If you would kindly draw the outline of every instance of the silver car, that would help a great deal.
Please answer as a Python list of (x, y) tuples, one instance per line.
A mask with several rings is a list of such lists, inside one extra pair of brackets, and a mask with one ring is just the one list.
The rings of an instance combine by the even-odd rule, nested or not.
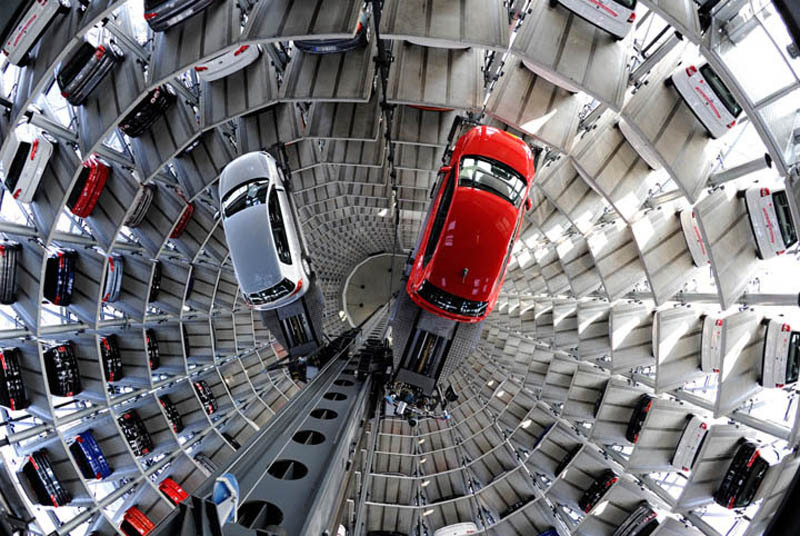
[(299, 231), (295, 224), (294, 216), (281, 172), (272, 156), (265, 152), (252, 152), (239, 157), (227, 165), (221, 174), (219, 190), (222, 222), (237, 279), (248, 304), (257, 309), (266, 310), (279, 308), (301, 298), (310, 285), (310, 268), (302, 247)]

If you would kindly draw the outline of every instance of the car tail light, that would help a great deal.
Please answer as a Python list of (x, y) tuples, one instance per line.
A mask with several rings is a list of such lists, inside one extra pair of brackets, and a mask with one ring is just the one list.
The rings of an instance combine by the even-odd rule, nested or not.
[(781, 330), (783, 332), (790, 332), (791, 330), (791, 328), (789, 324), (784, 323), (783, 325), (782, 323)]
[(358, 33), (362, 31), (363, 27), (363, 23), (359, 22), (356, 29), (356, 33)]
[(732, 122), (727, 125), (727, 128), (731, 129), (732, 128), (736, 125), (736, 120), (733, 120)]
[(628, 23), (632, 23), (636, 20), (636, 16), (635, 12), (633, 13), (631, 13), (631, 14), (627, 20)]
[(193, 68), (196, 72), (200, 72), (207, 71), (208, 69), (208, 67), (202, 66), (197, 66)]
[(234, 52), (234, 56), (238, 56), (243, 53), (247, 50), (249, 49), (249, 45), (244, 45), (242, 46)]
[(696, 67), (694, 66), (690, 66), (686, 68), (686, 74), (690, 77), (697, 73), (698, 71)]
[(105, 47), (101, 45), (97, 47), (95, 54), (95, 58), (99, 60), (100, 59), (102, 58), (105, 53)]
[(146, 20), (150, 20), (158, 16), (158, 13), (154, 12), (152, 13), (147, 13), (144, 15), (144, 19)]
[(718, 319), (715, 321), (715, 325), (717, 326), (721, 326), (723, 325), (723, 321), (722, 319)]
[(702, 430), (706, 430), (707, 429), (707, 425), (704, 421), (703, 423), (701, 423), (700, 427)]
[(646, 413), (649, 412), (652, 407), (653, 401), (651, 400), (647, 405), (644, 410)]
[(34, 160), (36, 154), (38, 149), (39, 142), (38, 138), (33, 142), (30, 155), (30, 160)]
[(772, 192), (768, 189), (770, 188), (761, 188), (760, 191), (760, 196), (762, 197), (766, 197), (770, 195), (771, 193)]
[(747, 465), (748, 468), (752, 466), (755, 461), (757, 460), (760, 455), (760, 453), (758, 449), (756, 449), (751, 457), (748, 462)]
[(290, 294), (293, 295), (299, 292), (302, 288), (302, 280), (303, 279), (299, 280), (294, 291)]
[(728, 509), (732, 509), (734, 505), (735, 501), (735, 497), (731, 497), (731, 499), (730, 499), (727, 507)]

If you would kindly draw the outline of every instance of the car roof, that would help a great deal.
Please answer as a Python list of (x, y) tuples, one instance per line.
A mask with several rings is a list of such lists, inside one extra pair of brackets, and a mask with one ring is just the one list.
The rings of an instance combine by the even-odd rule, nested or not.
[(263, 151), (256, 151), (240, 156), (226, 165), (221, 174), (219, 189), (220, 198), (224, 198), (226, 194), (243, 183), (259, 178), (266, 178), (282, 183), (282, 178), (278, 172), (277, 164), (274, 158), (269, 154)]
[(459, 139), (453, 153), (454, 158), (466, 155), (479, 155), (491, 158), (509, 166), (522, 175), (530, 183), (533, 179), (535, 171), (532, 151), (526, 142), (513, 134), (486, 125), (482, 125), (471, 129)]

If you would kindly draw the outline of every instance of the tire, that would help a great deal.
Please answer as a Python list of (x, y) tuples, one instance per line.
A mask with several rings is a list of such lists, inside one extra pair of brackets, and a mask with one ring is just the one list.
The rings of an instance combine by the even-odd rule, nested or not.
[(59, 2), (59, 6), (57, 10), (57, 13), (63, 15), (69, 13), (70, 9), (71, 9), (71, 5), (69, 0), (60, 0)]
[(557, 6), (558, 2), (558, 0), (548, 0), (548, 4), (550, 8), (554, 8)]
[(665, 78), (664, 85), (667, 87), (674, 87), (674, 82), (671, 76), (666, 79)]
[(301, 257), (302, 268), (310, 278), (314, 273), (314, 272), (309, 259), (304, 255)]

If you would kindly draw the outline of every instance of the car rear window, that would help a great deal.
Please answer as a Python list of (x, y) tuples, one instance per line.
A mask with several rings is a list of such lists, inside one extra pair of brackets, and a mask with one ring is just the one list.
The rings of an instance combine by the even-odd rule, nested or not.
[(742, 109), (735, 99), (733, 95), (724, 83), (708, 64), (704, 64), (700, 69), (701, 74), (714, 91), (714, 92), (729, 112), (736, 118), (741, 113)]
[(59, 70), (56, 78), (60, 89), (64, 89), (78, 74), (83, 67), (90, 61), (96, 50), (96, 48), (88, 42), (84, 41), (81, 45), (63, 65)]
[(5, 181), (6, 188), (13, 194), (14, 190), (16, 186), (31, 148), (31, 144), (24, 142), (20, 142), (17, 151), (11, 164), (6, 174)]
[(484, 157), (472, 156), (462, 157), (459, 173), (459, 186), (483, 190), (494, 194), (510, 202), (516, 207), (520, 207), (527, 183), (521, 175), (511, 168), (501, 163)]
[(5, 42), (7, 37), (14, 28), (16, 21), (23, 13), (25, 9), (30, 2), (27, 0), (3, 0), (0, 4), (0, 41)]
[(629, 9), (635, 9), (637, 4), (637, 0), (612, 0), (612, 1)]
[(222, 205), (225, 218), (229, 218), (238, 212), (247, 208), (263, 204), (266, 202), (266, 198), (269, 185), (268, 179), (263, 178), (259, 178), (243, 183), (228, 193), (222, 200)]
[(789, 345), (786, 369), (786, 383), (789, 384), (797, 381), (800, 374), (800, 363), (797, 361), (800, 360), (800, 332), (792, 332), (792, 333)]
[(778, 225), (785, 247), (788, 248), (797, 242), (797, 233), (792, 219), (787, 194), (783, 191), (778, 191), (772, 195), (774, 207), (778, 221)]

